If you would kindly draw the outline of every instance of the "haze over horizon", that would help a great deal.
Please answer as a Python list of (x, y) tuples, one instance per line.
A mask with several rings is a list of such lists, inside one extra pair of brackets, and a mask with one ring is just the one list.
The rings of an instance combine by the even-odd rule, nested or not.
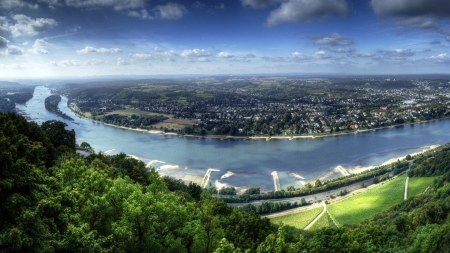
[(207, 0), (190, 1), (135, 0), (1, 0), (0, 5), (0, 78), (112, 75), (225, 74), (280, 73), (383, 74), (450, 73), (450, 2), (443, 0)]

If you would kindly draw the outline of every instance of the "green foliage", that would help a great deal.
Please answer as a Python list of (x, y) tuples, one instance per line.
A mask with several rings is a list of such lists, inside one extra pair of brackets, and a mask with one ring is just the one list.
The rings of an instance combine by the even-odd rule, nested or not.
[[(212, 189), (205, 191), (195, 184), (184, 185), (179, 181), (169, 178), (161, 178), (155, 170), (146, 171), (143, 163), (129, 158), (124, 154), (113, 156), (94, 154), (86, 158), (75, 156), (75, 133), (65, 130), (65, 123), (50, 121), (40, 126), (14, 114), (0, 114), (0, 248), (0, 252), (184, 252), (337, 252), (449, 252), (450, 230), (449, 218), (450, 208), (450, 196), (449, 171), (445, 169), (447, 156), (438, 152), (434, 154), (436, 162), (424, 157), (418, 164), (434, 165), (433, 175), (438, 176), (427, 194), (420, 194), (387, 209), (388, 198), (395, 202), (403, 197), (404, 176), (369, 191), (366, 196), (362, 193), (348, 198), (363, 198), (372, 204), (371, 209), (365, 211), (374, 219), (336, 229), (326, 228), (327, 219), (319, 219), (318, 227), (323, 227), (311, 232), (298, 230), (293, 227), (272, 225), (268, 218), (262, 218), (254, 212), (242, 212), (213, 197)], [(343, 200), (338, 212), (350, 213), (361, 202)], [(424, 180), (409, 181), (420, 188), (425, 186)], [(384, 211), (374, 215), (376, 206), (383, 206)], [(327, 208), (337, 220), (332, 204)], [(259, 193), (259, 189), (251, 189), (248, 194)], [(346, 223), (357, 223), (348, 218)], [(350, 217), (341, 215), (341, 219)], [(307, 216), (297, 213), (302, 218)]]
[(51, 95), (45, 99), (45, 107), (48, 111), (65, 119), (69, 120), (73, 120), (74, 119), (61, 111), (58, 107), (58, 105), (61, 100), (61, 96), (59, 95)]
[(220, 189), (218, 193), (224, 195), (236, 195), (236, 193), (237, 193), (235, 188), (233, 187), (224, 187)]

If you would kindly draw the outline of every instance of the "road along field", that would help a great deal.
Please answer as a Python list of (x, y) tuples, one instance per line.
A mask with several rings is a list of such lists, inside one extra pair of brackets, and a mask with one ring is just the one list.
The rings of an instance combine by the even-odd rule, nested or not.
[(309, 229), (311, 231), (318, 230), (318, 229), (326, 227), (337, 228), (337, 226), (334, 222), (330, 216), (328, 212), (327, 212), (319, 218)]
[(322, 206), (318, 206), (317, 208), (307, 210), (303, 210), (296, 213), (270, 218), (271, 222), (274, 223), (280, 224), (281, 223), (301, 229), (305, 228), (309, 223), (313, 220), (322, 212), (323, 208)]

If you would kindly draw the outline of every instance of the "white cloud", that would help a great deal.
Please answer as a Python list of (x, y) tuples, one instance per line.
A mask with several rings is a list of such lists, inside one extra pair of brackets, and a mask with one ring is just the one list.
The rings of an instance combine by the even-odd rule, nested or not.
[(351, 53), (355, 51), (355, 49), (350, 48), (346, 47), (342, 48), (332, 48), (328, 47), (327, 49), (326, 47), (326, 50), (336, 53)]
[(21, 48), (13, 45), (9, 45), (6, 50), (5, 53), (5, 54), (10, 55), (22, 55), (24, 52), (25, 51)]
[(12, 17), (17, 23), (14, 25), (10, 26), (10, 30), (13, 36), (13, 37), (26, 36), (34, 36), (51, 28), (58, 25), (58, 22), (52, 19), (45, 18), (41, 18), (33, 19), (22, 14), (17, 14)]
[(141, 8), (145, 7), (145, 4), (147, 0), (65, 0), (66, 5), (76, 7), (86, 8), (99, 7), (111, 7), (117, 10), (134, 9)]
[(54, 10), (56, 10), (56, 6), (61, 6), (61, 3), (59, 3), (59, 0), (38, 0), (38, 2), (48, 3), (47, 4), (49, 9)]
[(43, 39), (37, 39), (34, 43), (31, 49), (28, 50), (29, 52), (37, 54), (48, 54), (48, 50), (47, 52), (46, 48), (51, 45)]
[(432, 56), (428, 59), (437, 60), (439, 62), (448, 62), (446, 63), (450, 62), (450, 58), (448, 57), (446, 53), (444, 53), (434, 56)]
[(422, 29), (438, 28), (440, 25), (438, 21), (435, 18), (420, 16), (416, 17), (407, 17), (397, 18), (393, 20), (388, 20), (386, 23), (387, 25), (404, 26), (417, 28)]
[(192, 5), (193, 8), (195, 8), (199, 9), (207, 7), (207, 6), (199, 1), (195, 1)]
[(146, 9), (143, 9), (139, 11), (130, 11), (126, 14), (129, 16), (139, 18), (146, 20), (151, 20), (156, 18), (151, 15), (150, 15)]
[(353, 40), (344, 37), (337, 33), (333, 33), (328, 36), (322, 37), (314, 41), (314, 44), (317, 45), (325, 45), (338, 46), (349, 45), (354, 43)]
[(71, 60), (65, 60), (61, 61), (58, 62), (54, 61), (49, 62), (49, 64), (48, 65), (56, 67), (68, 67), (79, 66), (81, 65), (76, 62), (77, 61)]
[(196, 59), (201, 62), (209, 62), (211, 61), (207, 58), (203, 57)]
[(312, 56), (313, 58), (320, 59), (326, 59), (333, 58), (324, 51), (317, 51), (319, 52), (315, 52)]
[(117, 63), (117, 65), (129, 65), (133, 63), (133, 60), (132, 59), (128, 59), (118, 58)]
[(263, 8), (274, 5), (280, 3), (284, 2), (288, 2), (288, 0), (241, 0), (243, 6), (249, 6), (255, 8)]
[(0, 36), (4, 36), (8, 34), (9, 32), (9, 23), (7, 18), (3, 16), (0, 16)]
[(79, 31), (80, 29), (81, 31), (81, 26), (77, 25), (76, 25), (74, 26), (73, 27), (73, 28), (69, 30), (70, 32), (74, 33)]
[(220, 58), (232, 58), (235, 56), (227, 52), (221, 52), (217, 54), (217, 57)]
[(182, 18), (187, 12), (187, 11), (184, 6), (174, 3), (169, 3), (165, 5), (159, 5), (154, 8), (155, 13), (158, 18), (163, 19), (176, 20)]
[(40, 7), (36, 4), (32, 4), (19, 0), (1, 0), (0, 3), (0, 8), (3, 9), (9, 10), (19, 8), (24, 8), (37, 9)]
[(394, 50), (390, 50), (384, 51), (384, 55), (388, 57), (410, 57), (415, 55), (415, 52), (409, 49), (396, 49)]
[(83, 63), (83, 65), (88, 66), (96, 66), (108, 63), (109, 62), (99, 59), (94, 58), (89, 60), (88, 60)]
[(118, 48), (108, 48), (110, 49), (104, 48), (96, 48), (88, 46), (87, 46), (83, 49), (75, 51), (79, 54), (90, 54), (94, 53), (107, 54), (119, 53), (123, 51), (122, 50)]
[(139, 53), (137, 54), (129, 54), (128, 56), (133, 59), (138, 60), (155, 60), (158, 58), (154, 56), (156, 55), (149, 54), (145, 54)]
[(371, 0), (370, 4), (375, 12), (378, 16), (388, 18), (386, 24), (400, 26), (406, 26), (421, 29), (439, 28), (440, 24), (437, 18), (440, 17), (450, 17), (450, 1), (444, 0)]
[(358, 57), (366, 58), (368, 57), (372, 57), (375, 55), (371, 53), (356, 51), (358, 52), (355, 52), (352, 54)]
[(450, 17), (450, 1), (444, 0), (371, 0), (370, 3), (376, 14), (380, 16), (407, 16), (411, 17), (428, 15), (432, 15)]
[(195, 49), (191, 50), (184, 50), (180, 55), (183, 57), (209, 57), (211, 54), (207, 51), (203, 49)]
[(26, 64), (12, 64), (8, 65), (0, 64), (0, 68), (8, 70), (18, 70), (31, 69), (32, 67), (30, 65)]
[(280, 7), (272, 11), (266, 21), (266, 25), (270, 27), (276, 26), (282, 23), (288, 22), (292, 23), (297, 22), (309, 22), (316, 19), (322, 19), (330, 15), (334, 15), (340, 17), (346, 17), (349, 15), (350, 11), (346, 0), (288, 0), (287, 2), (283, 2)]
[(285, 57), (262, 57), (263, 60), (275, 62), (303, 62), (311, 60), (311, 57), (306, 56), (298, 52), (295, 52), (290, 55)]
[(5, 48), (8, 46), (9, 41), (4, 38), (0, 36), (0, 49)]

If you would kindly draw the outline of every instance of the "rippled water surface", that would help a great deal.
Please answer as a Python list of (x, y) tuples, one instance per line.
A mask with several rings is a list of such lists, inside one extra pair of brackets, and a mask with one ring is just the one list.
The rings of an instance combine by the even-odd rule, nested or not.
[[(50, 95), (50, 90), (42, 86), (35, 88), (34, 97), (24, 105), (16, 106), (33, 120), (39, 123), (54, 119), (63, 121), (68, 124), (68, 128), (76, 131), (77, 139), (88, 142), (97, 151), (104, 151), (115, 149), (111, 154), (122, 152), (140, 157), (145, 161), (156, 160), (163, 161), (167, 165), (178, 165), (178, 168), (159, 170), (163, 174), (169, 175), (189, 181), (191, 180), (200, 183), (208, 168), (220, 169), (220, 172), (212, 172), (210, 180), (218, 185), (230, 185), (238, 187), (259, 187), (263, 190), (274, 190), (274, 185), (271, 172), (277, 171), (280, 179), (281, 188), (291, 185), (298, 187), (307, 182), (322, 176), (340, 164), (347, 170), (357, 166), (368, 166), (379, 165), (390, 159), (417, 152), (430, 145), (450, 142), (450, 120), (440, 120), (427, 123), (403, 126), (374, 131), (313, 139), (277, 140), (223, 140), (207, 138), (203, 139), (173, 136), (165, 136), (126, 130), (97, 123), (77, 117), (67, 106), (67, 98), (63, 97), (59, 106), (62, 111), (76, 120), (67, 121), (46, 111), (44, 105), (44, 99)], [(154, 164), (158, 167), (163, 164)], [(224, 176), (228, 171), (232, 172)]]

